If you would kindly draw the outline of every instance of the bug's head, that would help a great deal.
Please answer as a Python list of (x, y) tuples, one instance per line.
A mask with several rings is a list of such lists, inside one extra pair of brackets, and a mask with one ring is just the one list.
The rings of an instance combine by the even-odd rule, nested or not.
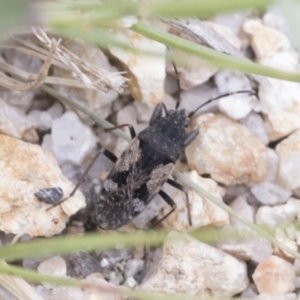
[(180, 126), (184, 127), (188, 127), (190, 122), (189, 119), (189, 118), (186, 114), (185, 109), (183, 109), (177, 110), (179, 109), (173, 110), (172, 109), (167, 111), (167, 115), (171, 117), (174, 121), (174, 123)]

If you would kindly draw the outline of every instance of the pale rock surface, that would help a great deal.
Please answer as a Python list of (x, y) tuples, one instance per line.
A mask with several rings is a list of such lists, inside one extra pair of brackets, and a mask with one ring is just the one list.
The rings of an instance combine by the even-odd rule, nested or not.
[[(208, 225), (221, 226), (229, 224), (229, 215), (221, 208), (207, 199), (200, 197), (196, 192), (191, 189), (188, 190), (189, 201), (192, 223), (192, 228), (189, 224), (188, 219), (187, 203), (185, 193), (177, 189), (173, 188), (168, 193), (177, 206), (176, 210), (167, 218), (162, 223), (165, 228), (170, 229), (174, 229), (179, 231), (183, 231), (189, 229), (193, 229)], [(218, 186), (216, 182), (210, 179), (206, 179), (199, 176), (196, 171), (192, 171), (183, 173), (188, 179), (197, 184), (206, 191), (221, 201), (224, 194), (224, 190)], [(164, 208), (160, 216), (161, 217), (167, 214), (171, 208), (166, 202)]]
[(277, 179), (280, 184), (291, 191), (300, 187), (300, 171), (299, 167), (300, 161), (300, 130), (298, 130), (279, 143), (276, 148), (276, 151), (279, 157), (279, 169), (277, 175)]
[(251, 191), (254, 196), (263, 204), (268, 205), (272, 205), (285, 203), (290, 197), (292, 194), (292, 192), (284, 188), (277, 184), (270, 182), (265, 181), (251, 187)]
[(296, 300), (297, 296), (298, 295), (294, 293), (290, 293), (283, 295), (272, 295), (264, 293), (262, 293), (255, 298), (252, 299), (259, 300)]
[(64, 110), (61, 104), (59, 103), (55, 103), (55, 104), (45, 111), (37, 110), (31, 110), (29, 114), (30, 117), (34, 118), (35, 121), (37, 125), (37, 129), (41, 130), (42, 131), (46, 131), (50, 129), (52, 124), (52, 121), (62, 115)]
[(153, 111), (155, 107), (156, 106), (150, 106), (147, 104), (136, 101), (135, 100), (133, 104), (136, 110), (137, 121), (140, 123), (145, 123), (149, 124)]
[(51, 135), (45, 135), (42, 146), (47, 149), (52, 151), (56, 157), (60, 164), (67, 162), (71, 162), (75, 164), (79, 164), (83, 161), (85, 157), (91, 153), (93, 149), (96, 145), (96, 138), (90, 127), (82, 123), (77, 114), (72, 111), (68, 111), (59, 118), (55, 119), (52, 123), (51, 131)]
[(141, 259), (130, 259), (126, 262), (125, 275), (126, 278), (133, 277), (139, 272), (143, 270), (144, 268), (145, 261)]
[[(198, 107), (203, 104), (210, 99), (216, 97), (219, 93), (217, 88), (210, 81), (194, 87), (188, 90), (182, 92), (180, 96), (181, 96), (180, 108), (184, 108), (186, 110), (187, 114), (193, 111)], [(202, 108), (196, 113), (198, 115), (203, 114), (207, 112), (213, 112), (211, 111), (212, 109), (215, 113), (217, 110), (217, 101), (213, 101), (213, 102), (206, 105)]]
[(27, 233), (32, 236), (51, 236), (59, 233), (64, 229), (69, 217), (85, 206), (85, 201), (83, 196), (80, 191), (76, 191), (75, 195), (60, 205), (48, 211), (49, 205), (39, 201), (33, 194), (39, 190), (44, 188), (57, 186), (61, 187), (65, 195), (69, 195), (75, 186), (63, 176), (57, 162), (52, 154), (36, 145), (28, 144), (13, 138), (2, 135), (0, 135), (0, 175), (1, 180), (0, 183), (0, 229), (6, 233), (23, 234)]
[(209, 173), (213, 179), (227, 185), (231, 185), (243, 183), (250, 181), (257, 182), (262, 181), (266, 174), (268, 162), (267, 149), (262, 142), (245, 127), (223, 115), (219, 114), (208, 114), (198, 117), (194, 122), (193, 129), (199, 129), (199, 134), (196, 138), (186, 149), (186, 154), (189, 166), (200, 174), (204, 174)]
[[(31, 107), (33, 100), (38, 90), (25, 92), (24, 91), (10, 90), (0, 87), (0, 99), (2, 99), (9, 105), (19, 109), (24, 113), (27, 113), (28, 109)], [(1, 58), (0, 56), (0, 60), (1, 62)]]
[(20, 109), (9, 105), (5, 103), (1, 98), (0, 101), (0, 133), (3, 134), (8, 135), (12, 137), (25, 140), (29, 142), (35, 142), (39, 139), (36, 131), (36, 124), (35, 120), (31, 117), (27, 115)]
[(287, 202), (286, 204), (274, 206), (274, 207), (263, 206), (259, 208), (256, 214), (255, 218), (258, 225), (266, 225), (271, 227), (282, 226), (283, 226), (290, 223), (294, 221), (297, 216), (299, 219), (300, 211), (300, 203), (298, 199), (290, 198)]
[[(275, 233), (275, 238), (283, 244), (284, 244), (296, 252), (297, 252), (298, 247), (296, 242), (288, 238), (284, 231), (280, 228), (276, 228)], [(292, 261), (296, 258), (291, 254), (281, 249), (275, 245), (274, 246), (274, 255), (276, 255), (285, 259)]]
[[(274, 79), (269, 79), (270, 83), (269, 85), (261, 85), (259, 89), (259, 97), (261, 101), (262, 111), (264, 114), (268, 133), (271, 140), (277, 140), (289, 134), (300, 127), (300, 122), (299, 118), (300, 110), (300, 84), (292, 82), (281, 81)], [(272, 67), (274, 67), (274, 63), (271, 63)]]
[(290, 49), (290, 44), (288, 38), (282, 33), (277, 30), (263, 25), (260, 20), (249, 19), (244, 22), (243, 27), (244, 31), (251, 35), (251, 45), (256, 55), (259, 60), (265, 58), (273, 56), (279, 52), (282, 52)]
[(295, 288), (294, 282), (295, 280), (295, 274), (294, 269), (292, 264), (283, 259), (273, 255), (260, 263), (255, 270), (252, 277), (260, 294), (264, 293), (272, 295), (284, 295), (293, 292)]
[(147, 103), (149, 105), (154, 105), (160, 102), (164, 94), (165, 64), (165, 58), (166, 46), (132, 31), (126, 29), (114, 31), (113, 35), (115, 38), (132, 46), (145, 51), (153, 51), (154, 53), (161, 54), (161, 56), (153, 56), (146, 54), (139, 53), (139, 54), (111, 46), (108, 48), (111, 55), (120, 61), (125, 68), (130, 79), (128, 83), (131, 89), (132, 94), (135, 99), (143, 103)]
[(125, 280), (124, 285), (125, 286), (132, 289), (133, 288), (137, 286), (138, 284), (134, 278), (133, 277), (129, 277)]
[(295, 274), (298, 278), (300, 275), (300, 260), (296, 259), (295, 259), (294, 264), (294, 268)]
[[(237, 120), (245, 117), (249, 114), (253, 107), (258, 107), (258, 101), (255, 96), (252, 96), (246, 93), (244, 94), (240, 94), (232, 95), (224, 97), (219, 100), (218, 105), (220, 111), (224, 113), (233, 119)], [(248, 77), (242, 73), (237, 71), (222, 70), (214, 76), (214, 81), (221, 95), (223, 94), (244, 90), (252, 91), (251, 83)]]
[[(106, 92), (102, 91), (99, 89), (88, 89), (67, 87), (62, 85), (56, 85), (56, 89), (66, 97), (81, 104), (83, 100), (84, 100), (90, 109), (102, 118), (106, 118), (111, 112), (111, 106), (113, 101), (117, 99), (118, 95), (116, 91), (110, 90)], [(111, 66), (107, 57), (99, 47), (88, 45), (77, 41), (64, 39), (62, 42), (62, 45), (79, 57), (85, 61), (109, 71), (113, 72), (117, 72), (117, 69)], [(68, 71), (57, 67), (56, 66), (53, 70), (55, 76), (66, 78), (74, 78), (69, 70)], [(79, 112), (80, 117), (84, 120), (89, 120), (86, 115)]]
[(258, 294), (256, 287), (253, 283), (250, 283), (248, 287), (243, 291), (240, 297), (243, 298), (249, 299), (250, 298), (255, 298)]
[[(58, 256), (54, 256), (50, 258), (41, 262), (37, 268), (38, 272), (44, 275), (48, 275), (60, 277), (66, 277), (67, 275), (67, 268), (66, 263), (64, 259)], [(53, 284), (46, 283), (42, 284), (47, 288), (49, 288), (53, 287)]]
[(200, 242), (189, 236), (172, 232), (168, 236), (163, 249), (163, 254), (161, 259), (149, 272), (141, 284), (141, 288), (150, 291), (171, 294), (183, 294), (191, 296), (197, 295), (199, 297), (230, 297), (244, 290), (248, 285), (247, 271), (245, 263), (229, 255), (206, 244)]
[(279, 165), (279, 159), (278, 155), (275, 150), (271, 149), (272, 148), (267, 148), (268, 162), (268, 167), (267, 172), (264, 179), (267, 181), (271, 182), (275, 181), (275, 180)]
[[(219, 248), (228, 253), (243, 260), (251, 260), (258, 263), (262, 261), (272, 254), (273, 251), (272, 246), (269, 242), (253, 232), (253, 231), (239, 221), (233, 217), (231, 217), (231, 225), (226, 227), (221, 231), (220, 235), (221, 239), (218, 244)], [(230, 207), (236, 211), (242, 216), (251, 222), (253, 222), (254, 218), (254, 207), (248, 204), (245, 195), (238, 197), (230, 203)], [(225, 233), (229, 230), (233, 231), (233, 235), (229, 236)]]
[[(300, 83), (290, 82), (269, 78), (269, 84), (260, 85), (259, 90), (259, 98), (261, 102), (262, 111), (264, 114), (269, 136), (271, 140), (276, 140), (289, 134), (300, 127), (300, 121), (299, 117), (300, 111)], [(251, 35), (251, 43), (257, 58), (258, 62), (266, 66), (272, 67), (291, 72), (298, 73), (298, 55), (291, 47), (287, 36), (275, 29), (262, 25), (260, 21), (256, 20), (247, 20), (242, 27), (245, 31)]]
[(266, 145), (269, 143), (269, 138), (267, 132), (266, 126), (261, 116), (260, 115), (253, 112), (244, 118), (240, 119), (241, 124), (248, 128), (250, 131), (251, 132), (255, 135)]

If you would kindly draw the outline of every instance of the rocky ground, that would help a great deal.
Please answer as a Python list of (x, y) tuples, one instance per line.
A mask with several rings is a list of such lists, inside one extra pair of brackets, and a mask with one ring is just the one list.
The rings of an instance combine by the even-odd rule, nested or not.
[[(182, 90), (180, 108), (185, 108), (188, 114), (211, 97), (242, 90), (257, 90), (257, 95), (242, 94), (225, 97), (206, 106), (195, 114), (188, 130), (198, 129), (200, 133), (192, 144), (188, 146), (176, 166), (184, 175), (251, 222), (269, 229), (279, 241), (297, 252), (300, 244), (300, 232), (298, 224), (300, 216), (300, 84), (274, 79), (248, 76), (236, 71), (220, 70), (204, 63), (178, 68)], [(109, 251), (81, 252), (47, 258), (24, 259), (21, 264), (25, 268), (37, 270), (42, 273), (91, 280), (105, 280), (114, 285), (134, 288), (138, 286), (149, 291), (218, 297), (236, 297), (262, 299), (297, 299), (300, 285), (300, 264), (291, 254), (281, 250), (262, 237), (256, 235), (245, 225), (235, 219), (220, 207), (201, 197), (192, 190), (188, 190), (192, 222), (191, 226), (188, 221), (187, 207), (184, 193), (166, 185), (165, 190), (177, 204), (177, 210), (160, 225), (170, 232), (163, 248), (151, 249), (146, 248), (118, 249)], [(95, 229), (94, 214), (90, 212), (90, 207), (97, 197), (102, 182), (113, 165), (103, 156), (99, 157), (76, 194), (61, 205), (49, 210), (49, 205), (38, 200), (33, 193), (48, 187), (60, 187), (67, 196), (97, 150), (97, 142), (119, 156), (129, 143), (104, 129), (88, 117), (63, 105), (39, 89), (26, 92), (1, 88), (0, 93), (0, 220), (1, 240), (3, 245), (9, 243), (16, 234), (24, 240), (42, 236), (48, 237), (59, 234), (82, 234), (86, 231)], [(177, 86), (172, 66), (167, 66), (164, 57), (137, 56), (112, 48), (106, 54), (97, 48), (70, 41), (61, 41), (64, 46), (85, 61), (115, 73), (120, 62), (130, 75), (129, 88), (122, 92), (79, 89), (56, 84), (55, 89), (74, 101), (85, 99), (85, 105), (91, 110), (114, 124), (131, 123), (138, 133), (148, 126), (155, 104), (163, 100), (168, 109), (175, 109)], [(195, 21), (189, 29), (197, 33), (205, 27), (211, 38), (211, 30), (217, 33), (213, 41), (224, 52), (246, 57), (264, 65), (292, 72), (299, 72), (298, 53), (294, 50), (285, 21), (276, 9), (270, 9), (260, 19), (252, 18), (250, 13), (217, 16), (212, 22), (200, 23)], [(98, 295), (82, 290), (45, 285), (34, 286), (36, 293), (43, 299), (109, 299), (107, 295)], [(146, 230), (150, 220), (164, 216), (171, 208), (157, 196), (141, 215), (121, 230), (125, 231), (133, 228)], [(41, 60), (14, 50), (2, 48), (0, 61), (36, 74), (42, 65)], [(214, 226), (220, 229), (220, 240), (211, 244), (202, 243), (190, 236), (188, 232), (205, 226)], [(129, 39), (132, 44), (165, 53), (165, 46), (138, 36), (126, 30), (117, 33)], [(54, 76), (71, 77), (66, 70), (54, 66), (49, 72)], [(170, 31), (179, 35), (186, 24), (177, 23)], [(89, 210), (75, 214), (87, 204)], [(171, 242), (174, 237), (180, 240), (176, 243)], [(235, 233), (228, 238), (227, 232)]]

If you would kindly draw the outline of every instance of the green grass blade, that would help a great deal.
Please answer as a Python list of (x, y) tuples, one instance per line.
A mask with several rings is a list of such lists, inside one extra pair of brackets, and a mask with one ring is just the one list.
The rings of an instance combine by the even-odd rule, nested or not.
[(300, 74), (291, 73), (276, 69), (264, 66), (245, 59), (237, 58), (231, 56), (197, 44), (184, 39), (173, 35), (149, 25), (140, 22), (132, 26), (130, 29), (145, 36), (151, 39), (155, 40), (164, 44), (168, 46), (185, 52), (197, 56), (218, 67), (223, 68), (235, 69), (247, 73), (251, 73), (274, 78), (298, 82), (300, 82)]

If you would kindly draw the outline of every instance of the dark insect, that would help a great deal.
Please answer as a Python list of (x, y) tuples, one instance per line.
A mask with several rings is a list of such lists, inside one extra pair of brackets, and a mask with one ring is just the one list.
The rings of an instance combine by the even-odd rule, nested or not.
[(39, 200), (49, 204), (53, 204), (62, 199), (64, 194), (63, 195), (63, 190), (59, 187), (54, 187), (52, 188), (48, 188), (42, 189), (37, 192), (34, 194)]
[[(179, 158), (181, 151), (195, 139), (199, 132), (196, 130), (186, 134), (185, 128), (189, 126), (189, 119), (196, 111), (208, 103), (225, 96), (236, 93), (230, 93), (211, 99), (199, 107), (187, 116), (184, 109), (178, 109), (180, 103), (179, 96), (175, 110), (168, 110), (163, 103), (159, 103), (154, 110), (148, 127), (137, 135), (132, 125), (126, 124), (110, 128), (108, 131), (127, 126), (129, 129), (132, 140), (126, 149), (119, 158), (109, 151), (103, 148), (98, 153), (80, 179), (85, 177), (94, 162), (101, 153), (103, 154), (115, 164), (103, 184), (100, 193), (99, 198), (95, 200), (96, 220), (98, 227), (105, 230), (114, 229), (118, 228), (126, 224), (140, 214), (154, 197), (158, 194), (171, 208), (170, 212), (161, 218), (156, 224), (168, 217), (176, 208), (175, 202), (161, 189), (164, 184), (167, 183), (185, 193), (189, 224), (192, 225), (188, 195), (186, 189), (180, 184), (169, 178), (176, 162)], [(74, 189), (70, 196), (74, 194), (82, 180), (80, 180)], [(180, 92), (180, 85), (177, 75), (178, 96)], [(239, 91), (238, 93), (248, 93), (253, 94), (253, 91)], [(67, 198), (55, 203), (55, 206), (67, 199)], [(176, 66), (173, 64), (176, 75), (177, 73)]]

